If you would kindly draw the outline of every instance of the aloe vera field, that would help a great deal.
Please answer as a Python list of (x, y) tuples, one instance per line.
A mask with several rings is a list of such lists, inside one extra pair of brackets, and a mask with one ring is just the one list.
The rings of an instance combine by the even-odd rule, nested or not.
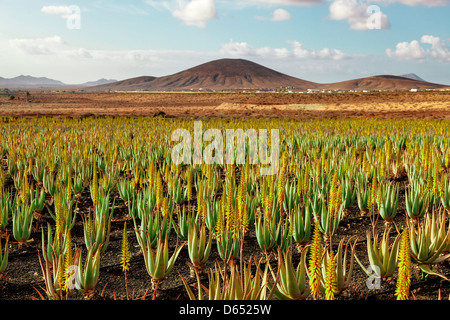
[[(278, 117), (215, 117), (113, 116), (49, 117), (2, 116), (0, 130), (0, 151), (2, 159), (0, 180), (0, 300), (117, 300), (121, 299), (188, 300), (448, 300), (450, 296), (450, 127), (447, 119), (391, 118), (385, 116), (292, 118)], [(249, 138), (241, 161), (195, 162), (195, 151), (182, 163), (173, 160), (175, 145), (192, 152), (195, 138), (195, 122), (202, 124), (201, 151), (205, 155), (211, 148), (213, 136), (206, 137), (208, 132), (222, 133), (224, 146), (226, 130), (255, 131), (259, 140), (265, 131), (279, 130), (276, 142), (269, 133), (268, 148), (278, 145), (278, 165), (271, 175), (262, 170), (272, 164), (253, 160)], [(172, 134), (178, 130), (193, 137), (182, 145)]]

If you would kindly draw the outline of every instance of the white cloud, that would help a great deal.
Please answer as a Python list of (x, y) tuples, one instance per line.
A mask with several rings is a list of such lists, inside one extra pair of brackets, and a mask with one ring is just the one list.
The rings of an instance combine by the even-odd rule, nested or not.
[(59, 45), (66, 44), (60, 36), (54, 36), (52, 37), (41, 38), (31, 39), (13, 39), (9, 41), (10, 46), (18, 49), (28, 54), (33, 55), (50, 55), (54, 53), (54, 47)]
[(304, 45), (297, 41), (290, 41), (291, 46), (292, 45), (293, 49), (292, 51), (294, 56), (301, 59), (320, 59), (341, 60), (350, 57), (341, 51), (337, 49), (324, 48), (320, 50), (309, 50), (304, 47)]
[(215, 0), (193, 0), (187, 3), (183, 1), (179, 3), (180, 7), (179, 9), (173, 11), (172, 14), (175, 18), (182, 20), (186, 25), (202, 28), (206, 27), (206, 22), (217, 18), (217, 13), (215, 5)]
[[(386, 49), (386, 53), (389, 57), (401, 60), (411, 60), (419, 62), (423, 62), (426, 57), (429, 57), (439, 62), (450, 63), (450, 50), (445, 41), (437, 37), (430, 35), (425, 35), (421, 37), (420, 41), (416, 40), (409, 42), (401, 42), (396, 45), (395, 50)], [(427, 44), (432, 46), (428, 49), (424, 48), (422, 44)]]
[(256, 54), (256, 50), (247, 43), (245, 42), (237, 42), (229, 41), (231, 42), (222, 45), (222, 52), (233, 56), (252, 56)]
[(221, 52), (227, 55), (239, 57), (257, 57), (281, 59), (289, 58), (304, 59), (318, 59), (337, 60), (341, 60), (349, 57), (350, 56), (337, 49), (324, 48), (320, 50), (309, 50), (304, 47), (304, 45), (297, 41), (289, 41), (289, 43), (292, 47), (292, 49), (282, 48), (274, 48), (270, 47), (254, 48), (246, 42), (236, 42), (230, 41), (230, 42), (222, 45)]
[(290, 20), (291, 18), (291, 14), (286, 10), (281, 8), (277, 8), (279, 9), (274, 10), (271, 17), (269, 18), (258, 16), (257, 15), (256, 19), (261, 20), (279, 21), (283, 21)]
[[(144, 0), (145, 3), (157, 10), (167, 10), (171, 12), (174, 17), (181, 20), (187, 25), (194, 26), (202, 28), (206, 27), (206, 22), (217, 18), (216, 0)], [(270, 6), (279, 5), (285, 5), (289, 6), (294, 5), (307, 6), (319, 4), (323, 3), (323, 0), (220, 0), (221, 3), (238, 10), (252, 6), (263, 4)], [(282, 21), (292, 19), (290, 14), (286, 9), (279, 9), (275, 10), (270, 18), (257, 16), (257, 19), (261, 20)]]
[(450, 50), (445, 41), (437, 37), (430, 35), (425, 35), (421, 37), (421, 42), (425, 44), (431, 44), (431, 49), (427, 49), (427, 54), (434, 59), (440, 62), (450, 63)]
[(386, 53), (389, 57), (398, 59), (403, 60), (409, 60), (422, 61), (425, 57), (425, 51), (417, 40), (414, 40), (410, 42), (401, 42), (397, 44), (394, 51), (390, 49), (386, 49)]
[(383, 13), (378, 6), (370, 6), (368, 3), (355, 0), (334, 0), (329, 7), (330, 17), (333, 20), (345, 20), (350, 24), (350, 29), (355, 30), (384, 29), (390, 29), (390, 22), (386, 14)]
[(207, 61), (220, 58), (221, 54), (217, 51), (166, 50), (103, 50), (79, 47), (65, 42), (60, 36), (34, 39), (3, 39), (0, 34), (0, 54), (7, 64), (2, 65), (2, 77), (14, 77), (21, 74), (29, 74), (35, 76), (43, 76), (62, 81), (68, 84), (73, 84), (96, 80), (102, 78), (125, 79), (143, 75), (160, 76), (170, 74)]
[(278, 9), (277, 9), (273, 12), (272, 21), (282, 21), (289, 20), (291, 19), (291, 15), (287, 10), (280, 8)]
[(250, 45), (246, 42), (236, 42), (230, 41), (230, 42), (222, 45), (221, 49), (221, 53), (232, 56), (239, 57), (257, 57), (255, 56), (270, 58), (286, 58), (292, 56), (292, 52), (285, 48), (273, 48), (268, 46), (260, 48), (255, 48)]
[(69, 52), (68, 54), (77, 59), (92, 59), (94, 58), (92, 53), (91, 52), (91, 51), (84, 48), (78, 48), (80, 49), (75, 49)]
[[(403, 64), (386, 56), (382, 57), (367, 55), (348, 54), (336, 49), (328, 48), (313, 50), (296, 41), (291, 41), (284, 47), (253, 47), (246, 42), (233, 42), (225, 44), (217, 50), (210, 51), (178, 50), (100, 50), (92, 48), (81, 48), (66, 42), (59, 36), (37, 39), (19, 39), (11, 40), (0, 34), (0, 56), (8, 63), (3, 64), (1, 77), (14, 77), (20, 74), (29, 74), (35, 76), (43, 76), (62, 81), (69, 84), (73, 84), (96, 80), (102, 78), (111, 78), (120, 80), (144, 75), (153, 76), (162, 76), (172, 74), (212, 60), (228, 57), (236, 57), (245, 58), (278, 71), (304, 79), (323, 83), (346, 80), (369, 75), (380, 74), (380, 65), (388, 71), (382, 71), (387, 74), (401, 74), (406, 73)], [(438, 69), (429, 68), (427, 64), (418, 65), (414, 71), (429, 80), (439, 83), (448, 83), (448, 68), (444, 65), (439, 65)], [(35, 48), (43, 43), (52, 54), (35, 55)], [(440, 45), (436, 38), (426, 37), (422, 40), (434, 43), (435, 47)], [(434, 47), (431, 43), (423, 43), (424, 50)], [(362, 73), (367, 70), (367, 74)]]

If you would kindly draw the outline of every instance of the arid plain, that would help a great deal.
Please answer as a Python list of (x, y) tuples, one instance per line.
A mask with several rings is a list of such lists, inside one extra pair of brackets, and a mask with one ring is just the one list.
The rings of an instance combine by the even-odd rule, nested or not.
[(450, 118), (450, 91), (436, 91), (414, 92), (403, 91), (387, 92), (306, 93), (256, 93), (246, 92), (227, 93), (137, 92), (93, 93), (47, 92), (30, 92), (27, 102), (26, 91), (13, 93), (15, 100), (10, 100), (9, 94), (0, 95), (0, 116), (71, 116), (75, 117), (92, 116), (150, 116), (187, 117), (281, 117), (304, 118), (315, 117), (392, 117), (435, 118), (446, 119)]

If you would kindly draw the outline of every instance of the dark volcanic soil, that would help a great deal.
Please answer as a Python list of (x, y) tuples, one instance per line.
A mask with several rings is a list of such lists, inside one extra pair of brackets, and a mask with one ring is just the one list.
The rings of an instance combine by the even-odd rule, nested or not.
[[(119, 258), (124, 221), (127, 220), (128, 232), (131, 255), (131, 269), (127, 274), (128, 289), (130, 296), (134, 293), (135, 298), (146, 296), (146, 299), (151, 299), (154, 293), (151, 288), (151, 279), (146, 270), (144, 262), (132, 225), (132, 221), (127, 214), (127, 208), (121, 199), (116, 194), (116, 205), (112, 225), (111, 239), (106, 252), (101, 257), (101, 268), (97, 294), (94, 298), (107, 300), (118, 299), (126, 296), (125, 276), (121, 269)], [(42, 292), (44, 285), (39, 264), (38, 253), (41, 249), (41, 234), (40, 230), (32, 234), (32, 240), (25, 246), (21, 248), (10, 238), (10, 252), (6, 278), (0, 282), (0, 300), (26, 300), (40, 297), (36, 289)], [(336, 299), (353, 300), (367, 299), (372, 300), (390, 300), (395, 299), (395, 278), (389, 282), (382, 282), (380, 288), (369, 289), (367, 285), (368, 277), (355, 260), (351, 287)], [(341, 221), (339, 229), (333, 241), (333, 246), (336, 247), (341, 238), (348, 239), (353, 236), (358, 238), (356, 249), (356, 254), (365, 266), (369, 266), (366, 252), (366, 231), (371, 228), (370, 218), (361, 216), (358, 208), (354, 205), (347, 216)], [(187, 245), (182, 250), (170, 275), (164, 281), (155, 298), (159, 300), (181, 300), (189, 299), (180, 277), (184, 277), (189, 283), (196, 284), (196, 278), (190, 278), (188, 263)], [(443, 298), (450, 297), (450, 287), (447, 281), (432, 275), (425, 280), (421, 280), (421, 272), (414, 268), (412, 284), (412, 293), (417, 300), (436, 300), (440, 290)], [(259, 248), (253, 228), (245, 240), (243, 257), (246, 262), (250, 257), (265, 259), (263, 251)], [(72, 231), (73, 242), (79, 247), (84, 247), (83, 230), (80, 216), (88, 211), (89, 200), (80, 205), (77, 222)], [(223, 265), (214, 244), (212, 252), (207, 264), (207, 269), (214, 267), (216, 261)], [(436, 270), (450, 278), (450, 264), (448, 260), (437, 266)], [(400, 229), (405, 223), (404, 207), (400, 206), (395, 222)], [(170, 255), (177, 242), (176, 234), (173, 230), (170, 239)], [(83, 295), (73, 290), (69, 299), (83, 300)], [(385, 227), (383, 221), (378, 221), (375, 228), (379, 233), (383, 232)], [(53, 219), (45, 213), (40, 225), (46, 226), (46, 221)], [(294, 264), (298, 262), (299, 254), (294, 251)], [(202, 275), (203, 284), (207, 286), (207, 275)], [(271, 263), (276, 266), (276, 259), (271, 257)], [(397, 235), (394, 228), (390, 236)], [(12, 232), (10, 225), (7, 233)]]

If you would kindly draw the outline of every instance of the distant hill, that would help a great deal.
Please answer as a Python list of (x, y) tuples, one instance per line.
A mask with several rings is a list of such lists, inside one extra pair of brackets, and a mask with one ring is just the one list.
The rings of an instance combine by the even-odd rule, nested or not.
[(398, 75), (401, 77), (410, 79), (414, 80), (421, 81), (425, 82), (426, 81), (417, 75), (413, 73), (409, 73), (409, 74)]
[(171, 75), (159, 77), (148, 77), (144, 76), (120, 81), (99, 86), (95, 86), (85, 89), (89, 91), (105, 91), (109, 90), (126, 91), (165, 91), (208, 90), (218, 90), (277, 89), (281, 87), (289, 87), (293, 89), (306, 91), (307, 89), (318, 90), (399, 90), (422, 89), (436, 89), (448, 86), (426, 82), (414, 74), (400, 76), (382, 75), (326, 84), (321, 84), (293, 77), (268, 68), (256, 63), (242, 59), (221, 59), (208, 62)]
[(443, 85), (410, 79), (404, 77), (388, 75), (378, 75), (380, 76), (375, 76), (351, 80), (328, 84), (320, 85), (320, 89), (330, 90), (328, 89), (341, 90), (402, 90), (419, 89), (419, 90), (443, 88), (447, 85)]
[(43, 87), (41, 88), (47, 87), (64, 86), (65, 84), (63, 82), (43, 77), (38, 77), (26, 76), (22, 75), (14, 78), (0, 78), (0, 87), (19, 88), (34, 88), (34, 87), (38, 88)]
[(110, 90), (127, 91), (131, 91), (142, 90), (143, 87), (147, 87), (151, 81), (155, 80), (157, 77), (149, 76), (140, 76), (142, 77), (137, 77), (105, 84), (88, 88), (86, 89), (89, 91), (105, 91)]
[(91, 86), (95, 86), (107, 84), (117, 82), (117, 80), (109, 79), (105, 79), (103, 78), (96, 81), (92, 81), (81, 84), (78, 86), (85, 86), (87, 87)]
[(228, 90), (274, 90), (282, 87), (297, 91), (316, 90), (354, 90), (358, 91), (369, 90), (401, 90), (420, 89), (418, 90), (447, 88), (450, 86), (427, 82), (413, 73), (400, 76), (386, 75), (381, 75), (325, 84), (318, 83), (305, 80), (284, 74), (251, 61), (240, 59), (219, 59), (202, 64), (177, 73), (161, 77), (147, 76), (142, 76), (118, 81), (110, 79), (101, 79), (77, 85), (68, 85), (56, 80), (45, 78), (38, 78), (30, 76), (21, 76), (9, 79), (0, 78), (0, 88), (46, 88), (72, 90), (80, 89), (89, 92), (120, 91), (186, 91), (211, 90), (215, 91)]
[(17, 77), (11, 78), (4, 78), (0, 77), (0, 87), (13, 88), (60, 88), (64, 87), (66, 88), (81, 87), (85, 87), (96, 86), (111, 83), (117, 82), (117, 80), (109, 79), (100, 79), (96, 81), (87, 82), (82, 84), (70, 85), (64, 83), (60, 81), (51, 79), (44, 77), (40, 77), (26, 76), (22, 75)]
[(192, 90), (207, 89), (211, 90), (248, 89), (267, 89), (278, 88), (282, 86), (290, 86), (295, 88), (304, 90), (317, 87), (316, 83), (292, 77), (247, 60), (239, 59), (221, 59), (202, 64), (192, 68), (170, 75), (151, 79), (147, 77), (134, 78), (111, 84), (90, 88), (90, 90), (130, 90), (132, 87), (135, 90), (149, 90), (153, 91), (160, 90)]

